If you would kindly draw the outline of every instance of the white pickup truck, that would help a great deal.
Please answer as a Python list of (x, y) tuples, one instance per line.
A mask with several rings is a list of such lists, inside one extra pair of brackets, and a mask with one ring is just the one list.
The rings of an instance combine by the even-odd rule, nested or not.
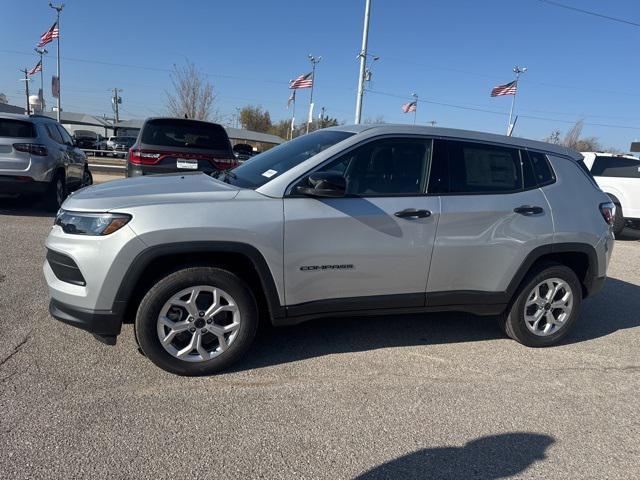
[(614, 227), (614, 232), (616, 236), (620, 234), (627, 223), (640, 224), (640, 159), (631, 155), (622, 155), (598, 152), (581, 152), (584, 158), (584, 162), (601, 189), (610, 196), (616, 207), (616, 217)]

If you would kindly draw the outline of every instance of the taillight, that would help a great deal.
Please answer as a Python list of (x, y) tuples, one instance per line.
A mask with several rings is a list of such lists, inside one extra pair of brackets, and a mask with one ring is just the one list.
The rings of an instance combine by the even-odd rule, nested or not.
[(608, 225), (613, 225), (615, 221), (616, 208), (614, 202), (607, 202), (599, 204), (600, 211), (604, 219)]
[(44, 145), (32, 143), (13, 143), (13, 148), (18, 151), (28, 153), (39, 156), (47, 156), (48, 152), (47, 147)]
[(134, 164), (147, 165), (152, 165), (158, 163), (162, 154), (160, 153), (156, 153), (146, 152), (139, 150), (131, 148), (129, 151), (129, 161)]

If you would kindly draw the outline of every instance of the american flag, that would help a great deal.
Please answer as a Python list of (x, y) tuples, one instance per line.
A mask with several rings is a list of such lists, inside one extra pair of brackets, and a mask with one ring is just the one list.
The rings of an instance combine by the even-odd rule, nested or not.
[(40, 61), (26, 74), (29, 76), (31, 76), (37, 73), (42, 71), (42, 62)]
[(302, 75), (295, 79), (290, 81), (290, 89), (294, 89), (311, 88), (313, 84), (313, 79), (312, 72)]
[(406, 103), (402, 105), (402, 109), (404, 113), (415, 112), (417, 109), (417, 101), (413, 101), (413, 102)]
[(37, 47), (41, 48), (53, 41), (53, 39), (59, 38), (59, 32), (57, 20), (51, 27), (51, 28), (41, 35), (40, 40)]
[(499, 85), (493, 88), (491, 92), (491, 97), (507, 95), (515, 95), (517, 88), (517, 83), (515, 80), (503, 85)]

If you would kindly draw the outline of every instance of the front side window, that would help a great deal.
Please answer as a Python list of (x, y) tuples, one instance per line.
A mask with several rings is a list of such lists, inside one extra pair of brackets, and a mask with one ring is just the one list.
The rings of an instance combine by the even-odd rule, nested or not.
[(449, 192), (462, 194), (469, 193), (508, 193), (522, 190), (522, 170), (520, 152), (516, 149), (506, 147), (459, 141), (450, 141), (448, 143), (450, 187)]
[(64, 143), (68, 145), (73, 145), (73, 140), (69, 133), (67, 132), (65, 128), (60, 125), (56, 125), (61, 135), (63, 142)]
[(430, 160), (431, 147), (432, 141), (428, 140), (405, 138), (396, 138), (373, 141), (354, 149), (320, 169), (319, 171), (332, 171), (341, 173), (345, 177), (347, 184), (347, 195), (363, 196), (400, 195), (422, 194)]

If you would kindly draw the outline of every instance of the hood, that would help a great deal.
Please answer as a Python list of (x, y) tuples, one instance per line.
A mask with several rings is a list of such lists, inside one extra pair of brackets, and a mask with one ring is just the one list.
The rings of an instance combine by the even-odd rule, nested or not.
[(136, 206), (181, 203), (207, 202), (217, 200), (231, 200), (237, 195), (239, 188), (215, 179), (201, 172), (190, 172), (136, 177), (112, 181), (84, 188), (70, 195), (62, 205), (62, 209), (76, 211), (107, 211)]

